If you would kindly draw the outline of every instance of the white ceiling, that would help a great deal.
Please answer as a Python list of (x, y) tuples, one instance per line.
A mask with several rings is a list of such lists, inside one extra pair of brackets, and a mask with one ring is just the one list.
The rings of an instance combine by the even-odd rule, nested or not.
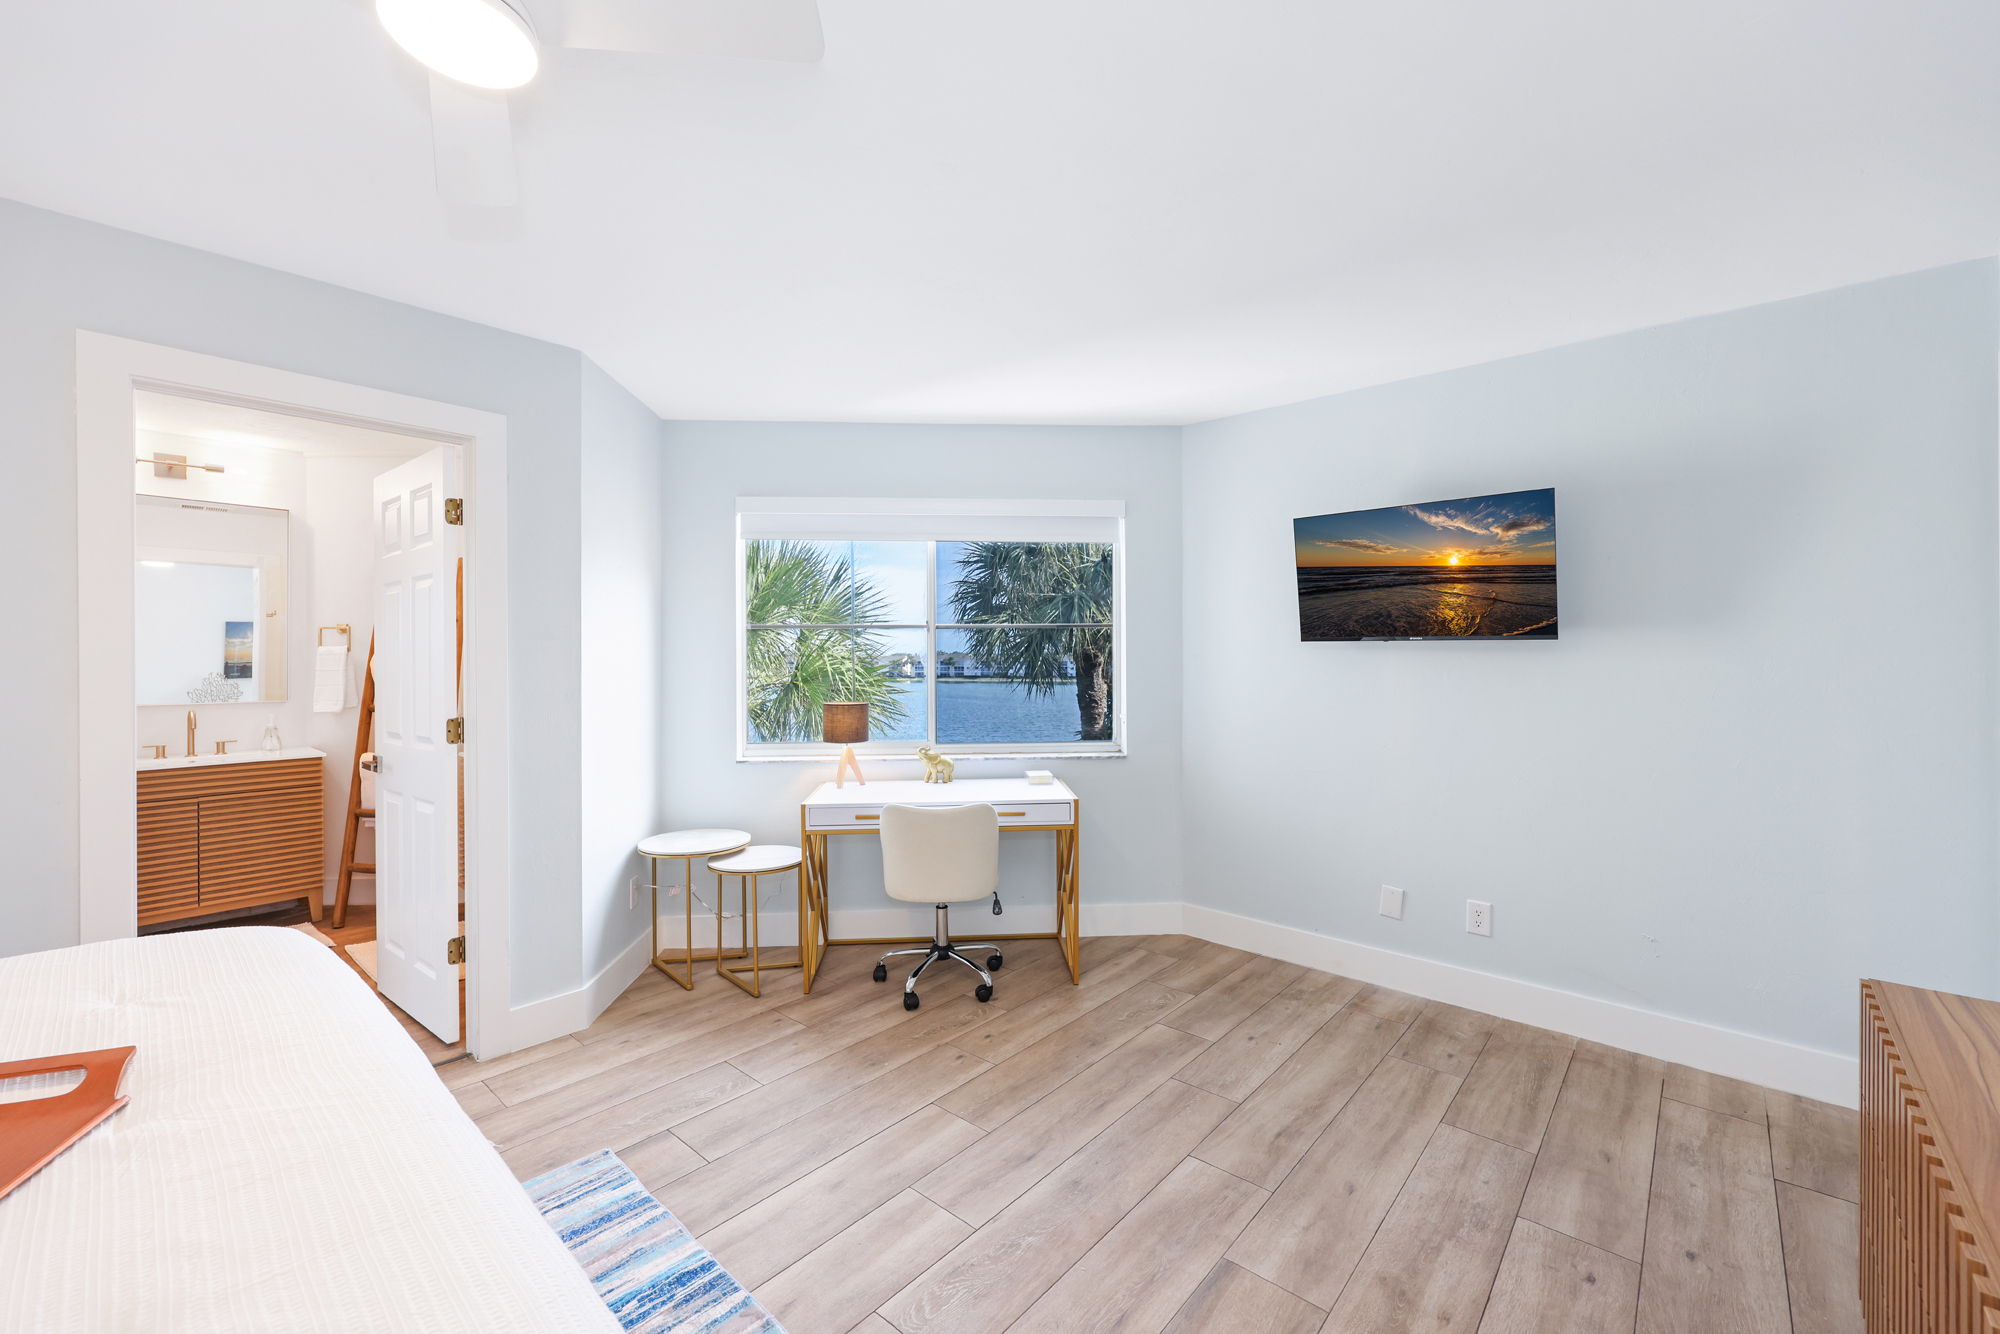
[(377, 29), (368, 0), (47, 0), (11, 6), (0, 81), (0, 194), (575, 346), (669, 418), (1185, 422), (1991, 253), (2000, 237), (2000, 8), (1987, 0), (1522, 0), (1493, 4), (1428, 0), (822, 0), (829, 55), (820, 67), (563, 52), (515, 102), (524, 203), (513, 218), (448, 221), (432, 189), (424, 76)]

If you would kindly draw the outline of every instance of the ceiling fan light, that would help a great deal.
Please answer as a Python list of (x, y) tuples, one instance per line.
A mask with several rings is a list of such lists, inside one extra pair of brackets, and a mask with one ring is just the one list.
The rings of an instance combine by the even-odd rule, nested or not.
[(484, 89), (499, 90), (518, 88), (532, 80), (538, 70), (539, 54), (535, 37), (526, 22), (504, 0), (376, 0), (377, 18), (399, 46), (430, 69), (457, 82)]

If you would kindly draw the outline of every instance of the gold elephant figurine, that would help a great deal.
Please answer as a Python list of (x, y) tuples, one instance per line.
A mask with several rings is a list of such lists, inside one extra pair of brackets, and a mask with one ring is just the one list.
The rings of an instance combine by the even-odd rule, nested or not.
[(923, 782), (943, 784), (953, 782), (955, 766), (953, 761), (928, 746), (918, 746), (915, 753), (924, 761), (926, 770)]

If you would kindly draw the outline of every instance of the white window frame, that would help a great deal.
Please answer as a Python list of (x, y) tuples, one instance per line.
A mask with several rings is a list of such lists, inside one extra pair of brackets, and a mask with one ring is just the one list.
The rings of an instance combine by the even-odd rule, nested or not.
[[(747, 542), (757, 540), (859, 541), (1109, 541), (1113, 547), (1112, 636), (1112, 740), (1033, 743), (931, 743), (907, 741), (872, 741), (855, 746), (857, 754), (911, 759), (918, 745), (928, 744), (952, 758), (1118, 758), (1128, 754), (1129, 674), (1125, 585), (1128, 560), (1123, 501), (886, 499), (738, 497), (734, 548), (733, 636), (735, 651), (733, 722), (739, 763), (826, 763), (836, 749), (827, 743), (751, 743), (747, 721)], [(925, 624), (929, 734), (936, 735), (936, 561), (930, 565)]]

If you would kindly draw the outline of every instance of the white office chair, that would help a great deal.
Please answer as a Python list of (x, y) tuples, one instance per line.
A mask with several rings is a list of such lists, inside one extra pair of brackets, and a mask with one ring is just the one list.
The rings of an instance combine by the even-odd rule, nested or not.
[[(1004, 960), (992, 942), (955, 946), (949, 936), (948, 905), (976, 901), (997, 894), (999, 830), (995, 808), (984, 803), (952, 807), (884, 806), (879, 831), (887, 893), (899, 901), (934, 903), (936, 912), (934, 939), (928, 947), (889, 951), (883, 955), (872, 973), (876, 982), (887, 981), (887, 959), (907, 955), (925, 955), (904, 983), (904, 1009), (913, 1011), (921, 1004), (916, 991), (917, 981), (933, 963), (950, 958), (970, 968), (981, 980), (974, 993), (979, 1002), (989, 1002), (994, 992), (991, 970), (999, 970)], [(987, 953), (984, 969), (962, 950)]]

